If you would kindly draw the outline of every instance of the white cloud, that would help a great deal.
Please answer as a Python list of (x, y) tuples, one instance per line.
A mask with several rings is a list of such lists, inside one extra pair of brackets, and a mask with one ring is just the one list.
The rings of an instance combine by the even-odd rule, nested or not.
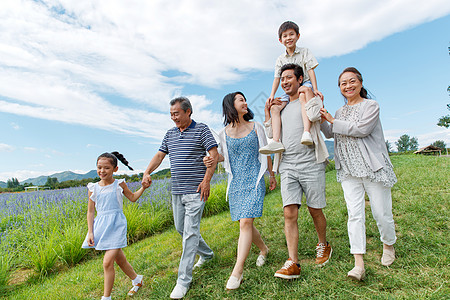
[(9, 124), (11, 125), (10, 126), (15, 130), (19, 130), (21, 127), (17, 124), (13, 122)]
[(15, 147), (12, 146), (7, 144), (1, 143), (0, 144), (0, 152), (11, 152), (15, 150)]
[[(168, 100), (181, 93), (186, 83), (215, 87), (242, 79), (246, 72), (253, 70), (272, 70), (274, 59), (283, 48), (277, 41), (277, 27), (288, 18), (299, 23), (302, 35), (300, 43), (309, 46), (318, 58), (344, 54), (361, 48), (370, 43), (412, 26), (444, 16), (450, 12), (450, 2), (446, 0), (420, 1), (416, 0), (376, 1), (345, 0), (341, 1), (231, 1), (213, 2), (204, 0), (171, 2), (153, 1), (81, 1), (61, 0), (39, 1), (24, 0), (20, 1), (3, 1), (0, 5), (0, 112), (2, 112), (99, 128), (106, 130), (160, 139), (166, 129), (172, 125), (168, 117)], [(221, 119), (209, 109), (210, 100), (201, 95), (191, 95), (195, 119), (202, 122)]]

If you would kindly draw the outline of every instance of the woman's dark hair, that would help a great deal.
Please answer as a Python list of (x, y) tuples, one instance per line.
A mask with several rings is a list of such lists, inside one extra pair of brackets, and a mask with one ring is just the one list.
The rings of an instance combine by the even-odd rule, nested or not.
[[(339, 76), (338, 79), (338, 86), (340, 86), (340, 79), (343, 74), (347, 72), (350, 72), (355, 74), (357, 78), (361, 83), (361, 84), (363, 83), (363, 79), (361, 74), (356, 68), (352, 67), (346, 67)], [(360, 92), (360, 96), (363, 98), (367, 99), (371, 99), (371, 97), (366, 89), (365, 89), (363, 85)]]
[[(234, 103), (236, 95), (242, 95), (246, 102), (247, 101), (243, 93), (238, 91), (236, 92), (227, 94), (224, 98), (223, 101), (222, 106), (223, 110), (224, 124), (225, 126), (229, 124), (234, 124), (239, 122), (239, 118), (238, 113), (234, 106)], [(248, 112), (243, 117), (245, 121), (249, 121), (249, 120), (253, 119), (254, 115), (252, 111), (248, 108)]]
[(97, 163), (100, 158), (105, 158), (110, 159), (112, 164), (114, 168), (117, 167), (118, 163), (118, 159), (119, 160), (126, 166), (131, 170), (133, 170), (133, 168), (129, 166), (128, 162), (123, 155), (116, 151), (109, 153), (108, 152), (101, 154), (97, 159)]

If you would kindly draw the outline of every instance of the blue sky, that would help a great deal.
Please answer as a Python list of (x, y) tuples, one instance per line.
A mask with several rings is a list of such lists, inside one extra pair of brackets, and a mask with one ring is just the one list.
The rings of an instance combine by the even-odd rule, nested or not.
[[(83, 174), (95, 168), (96, 157), (103, 152), (117, 150), (123, 153), (137, 173), (142, 172), (156, 152), (165, 131), (173, 125), (169, 116), (169, 100), (178, 95), (188, 96), (194, 104), (194, 120), (206, 123), (216, 130), (221, 128), (221, 102), (225, 94), (238, 90), (243, 91), (259, 122), (265, 98), (270, 92), (275, 60), (284, 50), (277, 37), (278, 26), (285, 20), (292, 20), (300, 26), (301, 36), (298, 45), (310, 48), (320, 62), (316, 71), (319, 89), (325, 95), (325, 105), (329, 111), (334, 111), (344, 103), (337, 86), (337, 77), (346, 66), (355, 66), (363, 73), (364, 83), (381, 105), (381, 117), (386, 139), (393, 144), (404, 133), (417, 137), (421, 147), (440, 139), (450, 145), (450, 130), (436, 126), (438, 118), (448, 113), (446, 106), (450, 99), (446, 90), (450, 83), (450, 35), (450, 2), (446, 0), (418, 1), (414, 0), (376, 1), (345, 0), (337, 1), (226, 1), (219, 3), (208, 1), (181, 1), (176, 4), (166, 1), (24, 1), (2, 1), (0, 5), (0, 83), (0, 181), (15, 177), (21, 180), (68, 170)], [(169, 167), (166, 159), (161, 167)], [(126, 172), (123, 165), (118, 172)]]

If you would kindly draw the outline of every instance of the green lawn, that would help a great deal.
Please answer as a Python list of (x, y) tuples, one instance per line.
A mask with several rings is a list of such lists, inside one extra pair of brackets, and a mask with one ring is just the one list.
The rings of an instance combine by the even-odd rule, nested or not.
[[(279, 189), (266, 196), (263, 217), (256, 221), (256, 225), (271, 250), (266, 265), (260, 268), (255, 266), (258, 250), (253, 247), (244, 272), (244, 280), (239, 290), (232, 292), (225, 291), (225, 285), (234, 264), (239, 230), (237, 222), (231, 222), (228, 211), (202, 220), (202, 235), (215, 252), (215, 258), (201, 269), (194, 272), (194, 281), (185, 299), (296, 299), (310, 297), (319, 299), (334, 298), (345, 299), (352, 298), (449, 299), (449, 211), (450, 158), (406, 155), (391, 157), (399, 180), (393, 189), (393, 208), (398, 240), (396, 246), (397, 259), (390, 268), (383, 267), (380, 262), (382, 247), (376, 225), (367, 206), (367, 230), (366, 278), (362, 283), (346, 279), (346, 273), (354, 266), (350, 253), (346, 225), (346, 209), (340, 185), (335, 180), (335, 171), (327, 172), (327, 207), (325, 211), (328, 223), (328, 239), (333, 248), (333, 255), (329, 263), (323, 268), (317, 268), (314, 262), (317, 239), (311, 219), (305, 207), (300, 208), (299, 227), (300, 233), (299, 254), (302, 270), (300, 279), (291, 281), (274, 278), (273, 274), (287, 260), (287, 252), (283, 230), (284, 223)], [(164, 232), (133, 244), (124, 249), (127, 257), (138, 273), (143, 275), (146, 284), (134, 299), (160, 299), (168, 297), (176, 281), (178, 264), (181, 253), (181, 238), (173, 228)], [(20, 281), (20, 273), (13, 274), (14, 282), (6, 298), (13, 299), (100, 299), (103, 291), (102, 257), (98, 257), (71, 268), (67, 268), (41, 279), (34, 277)], [(117, 267), (116, 280), (112, 295), (114, 299), (125, 299), (131, 283)]]

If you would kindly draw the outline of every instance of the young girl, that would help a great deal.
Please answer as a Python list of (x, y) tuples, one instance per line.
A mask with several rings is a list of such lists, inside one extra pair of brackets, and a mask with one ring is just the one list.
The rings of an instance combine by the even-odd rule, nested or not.
[[(134, 170), (128, 165), (128, 161), (118, 152), (104, 153), (99, 156), (97, 160), (97, 174), (101, 180), (96, 183), (90, 183), (87, 185), (89, 198), (87, 215), (88, 231), (85, 241), (83, 243), (82, 248), (94, 248), (97, 250), (106, 250), (103, 261), (104, 275), (104, 295), (101, 300), (107, 300), (111, 299), (111, 293), (115, 276), (114, 263), (115, 261), (124, 272), (132, 281), (133, 286), (128, 295), (133, 296), (143, 284), (143, 275), (137, 275), (133, 268), (127, 260), (122, 249), (127, 246), (127, 222), (122, 210), (123, 201), (121, 196), (125, 195), (130, 201), (135, 202), (149, 185), (145, 184), (139, 190), (134, 193), (130, 191), (126, 184), (124, 179), (115, 180), (112, 174), (118, 170), (117, 161), (119, 159), (123, 163), (131, 170)], [(94, 220), (94, 211), (97, 210), (97, 215)]]

